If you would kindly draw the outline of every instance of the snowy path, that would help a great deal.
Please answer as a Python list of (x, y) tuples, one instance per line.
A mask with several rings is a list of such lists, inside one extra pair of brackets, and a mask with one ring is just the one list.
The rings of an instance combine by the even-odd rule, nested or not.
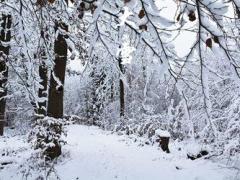
[(185, 157), (175, 153), (167, 154), (155, 147), (151, 146), (145, 146), (141, 147), (136, 143), (131, 142), (129, 139), (123, 136), (118, 136), (101, 130), (95, 127), (89, 127), (77, 125), (72, 125), (68, 127), (68, 135), (67, 139), (68, 145), (65, 145), (64, 150), (65, 152), (69, 152), (69, 158), (63, 159), (63, 162), (59, 163), (56, 168), (61, 179), (66, 180), (112, 180), (116, 179), (123, 180), (228, 180), (232, 179), (236, 180), (240, 179), (236, 173), (236, 172), (223, 167), (219, 164), (213, 163), (206, 160), (198, 160), (192, 161), (185, 158)]

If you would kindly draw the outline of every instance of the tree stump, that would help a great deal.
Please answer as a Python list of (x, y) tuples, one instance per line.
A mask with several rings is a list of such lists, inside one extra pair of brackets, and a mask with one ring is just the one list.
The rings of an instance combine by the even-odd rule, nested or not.
[(46, 160), (52, 160), (58, 157), (62, 154), (61, 147), (61, 145), (57, 142), (55, 142), (55, 146), (51, 147), (48, 147), (45, 152), (46, 158)]
[(157, 141), (159, 142), (159, 145), (164, 152), (169, 153), (170, 153), (169, 146), (168, 148), (170, 137), (170, 133), (167, 131), (160, 130), (156, 130), (155, 133), (157, 137)]

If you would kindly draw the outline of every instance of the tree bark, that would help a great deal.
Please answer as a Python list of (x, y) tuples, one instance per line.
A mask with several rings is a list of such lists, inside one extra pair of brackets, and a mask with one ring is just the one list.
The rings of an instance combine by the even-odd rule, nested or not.
[[(53, 70), (51, 72), (50, 82), (48, 100), (48, 105), (47, 112), (48, 116), (56, 118), (62, 118), (63, 116), (63, 104), (64, 86), (65, 74), (67, 59), (67, 43), (64, 35), (59, 32), (57, 39), (55, 41), (54, 47), (55, 57)], [(69, 30), (68, 29), (68, 28), (65, 24), (61, 23), (56, 23), (56, 29), (60, 28), (65, 31)]]
[(38, 106), (36, 110), (38, 112), (36, 112), (38, 116), (43, 116), (43, 117), (47, 115), (47, 99), (46, 101), (47, 95), (48, 75), (48, 69), (46, 65), (47, 58), (46, 54), (46, 50), (44, 44), (45, 39), (46, 41), (46, 36), (45, 36), (47, 29), (48, 28), (44, 28), (42, 24), (41, 31), (41, 42), (39, 56), (39, 74), (40, 80), (39, 85), (40, 83), (40, 87), (38, 90)]
[[(51, 72), (49, 89), (48, 100), (47, 115), (54, 118), (63, 118), (63, 103), (64, 87), (65, 75), (67, 60), (67, 52), (68, 48), (66, 40), (67, 37), (68, 36), (61, 32), (66, 32), (68, 31), (68, 27), (67, 25), (59, 21), (55, 23), (56, 32), (57, 31), (59, 30), (57, 38), (55, 41), (54, 46), (55, 57), (53, 70)], [(53, 147), (48, 147), (45, 152), (47, 157), (51, 159), (51, 160), (55, 158), (60, 156), (62, 152), (61, 149), (61, 144), (57, 141), (55, 141)], [(54, 133), (61, 135), (59, 134), (63, 133), (61, 127), (59, 130), (58, 124), (55, 124), (53, 128)], [(68, 5), (68, 0), (65, 0), (67, 5)]]
[(236, 18), (240, 19), (240, 11), (236, 3), (234, 1), (233, 5), (235, 9), (235, 12), (237, 17)]
[[(124, 84), (122, 79), (120, 78), (119, 86), (119, 90), (120, 104), (120, 117), (124, 117), (125, 113), (125, 99), (124, 88)], [(123, 72), (123, 68), (121, 56), (118, 60), (119, 64), (119, 67), (122, 74)]]
[[(55, 22), (55, 28), (56, 30), (61, 29), (58, 34), (58, 36), (56, 40), (55, 39), (54, 47), (55, 57), (53, 70), (51, 72), (50, 82), (49, 89), (48, 100), (47, 115), (51, 117), (58, 118), (62, 118), (63, 116), (63, 103), (64, 87), (65, 75), (67, 60), (67, 52), (68, 48), (67, 43), (65, 38), (67, 38), (67, 35), (62, 34), (61, 31), (63, 31), (68, 32), (68, 26), (62, 22), (58, 21), (59, 22)], [(67, 7), (68, 5), (68, 0), (65, 0)]]
[(3, 135), (4, 128), (5, 122), (6, 101), (5, 97), (7, 94), (7, 86), (6, 86), (8, 79), (8, 69), (7, 64), (10, 46), (8, 43), (10, 42), (11, 36), (11, 29), (12, 20), (11, 15), (4, 15), (4, 13), (0, 19), (1, 22), (2, 20), (1, 29), (2, 29), (0, 33), (0, 135)]
[(47, 103), (45, 99), (46, 97), (47, 99), (47, 92), (48, 78), (48, 74), (47, 76), (48, 69), (44, 62), (43, 58), (42, 61), (39, 67), (39, 76), (41, 80), (41, 82), (39, 83), (41, 87), (40, 87), (38, 91), (38, 95), (39, 99), (38, 104), (37, 114), (41, 116), (41, 115), (44, 116), (46, 115), (46, 107)]

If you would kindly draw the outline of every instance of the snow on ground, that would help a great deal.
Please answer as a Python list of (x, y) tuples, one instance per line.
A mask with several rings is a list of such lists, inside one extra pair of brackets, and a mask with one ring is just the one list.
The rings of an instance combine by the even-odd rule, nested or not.
[[(240, 180), (238, 172), (233, 169), (226, 168), (223, 164), (218, 163), (214, 163), (209, 160), (200, 159), (192, 161), (186, 158), (184, 151), (177, 151), (178, 147), (173, 144), (170, 147), (171, 153), (167, 154), (161, 151), (158, 147), (147, 145), (141, 146), (128, 136), (120, 136), (107, 131), (104, 131), (96, 127), (91, 127), (79, 125), (71, 125), (67, 127), (68, 135), (66, 138), (68, 144), (63, 147), (63, 156), (60, 158), (55, 166), (55, 171), (61, 180), (141, 180)], [(12, 163), (0, 168), (0, 180), (21, 180), (25, 176), (21, 175), (24, 169), (18, 166), (21, 165), (28, 166), (32, 164), (31, 161), (26, 161), (26, 159), (30, 157), (33, 152), (27, 142), (23, 141), (24, 136), (17, 136), (9, 138), (0, 138), (0, 153), (8, 151), (9, 153), (7, 157), (0, 154), (0, 165), (2, 161), (6, 162), (5, 158), (10, 158), (6, 160)], [(24, 179), (35, 180), (37, 176), (27, 176), (29, 177)], [(52, 176), (49, 180), (53, 180), (57, 179), (56, 176)]]
[(0, 137), (0, 180), (8, 180), (12, 179), (15, 180), (22, 179), (22, 178), (21, 174), (17, 174), (19, 167), (20, 169), (19, 165), (23, 165), (26, 163), (26, 159), (30, 157), (33, 151), (30, 146), (26, 141), (26, 136), (18, 135), (20, 136), (8, 136)]
[(68, 135), (67, 140), (68, 144), (63, 148), (70, 153), (70, 158), (65, 160), (59, 164), (58, 164), (56, 168), (61, 179), (72, 180), (78, 179), (81, 180), (112, 180), (116, 179), (123, 180), (198, 180), (227, 180), (234, 179), (239, 180), (237, 172), (227, 169), (223, 165), (214, 163), (208, 160), (201, 159), (193, 161), (188, 159), (184, 156), (178, 156), (178, 153), (166, 154), (159, 149), (153, 146), (140, 146), (136, 143), (130, 142), (127, 136), (119, 136), (99, 129), (95, 127), (91, 127), (75, 125), (68, 126)]

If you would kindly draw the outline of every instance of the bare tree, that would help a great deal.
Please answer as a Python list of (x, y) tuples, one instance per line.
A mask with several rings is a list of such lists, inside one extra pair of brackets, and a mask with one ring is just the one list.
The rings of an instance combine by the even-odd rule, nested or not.
[[(39, 81), (40, 86), (38, 90), (38, 99), (37, 114), (41, 116), (45, 116), (47, 113), (47, 98), (48, 92), (47, 94), (48, 84), (48, 68), (46, 62), (47, 64), (48, 59), (47, 54), (47, 50), (45, 45), (47, 40), (48, 40), (46, 36), (47, 32), (47, 28), (45, 27), (44, 22), (41, 22), (41, 30), (40, 43), (38, 55), (39, 61), (39, 71), (40, 83)], [(44, 21), (44, 19), (40, 19), (43, 21)]]
[(51, 72), (50, 82), (48, 100), (48, 105), (47, 112), (48, 116), (56, 118), (62, 118), (63, 116), (63, 101), (64, 85), (65, 75), (67, 60), (67, 54), (68, 46), (66, 40), (66, 33), (68, 30), (68, 26), (62, 22), (56, 22), (55, 26), (58, 33), (57, 39), (55, 40), (54, 47), (55, 57), (53, 70)]
[(119, 67), (120, 71), (121, 75), (120, 73), (119, 87), (119, 91), (120, 105), (120, 117), (124, 117), (125, 113), (125, 102), (124, 87), (124, 83), (122, 77), (121, 77), (124, 72), (123, 69), (123, 67), (121, 55), (120, 55), (118, 59)]
[(2, 14), (0, 18), (1, 25), (0, 44), (0, 135), (3, 135), (4, 123), (5, 125), (6, 101), (5, 97), (7, 94), (7, 90), (8, 72), (8, 68), (7, 64), (9, 53), (10, 46), (9, 44), (11, 37), (11, 30), (12, 18), (10, 14)]

